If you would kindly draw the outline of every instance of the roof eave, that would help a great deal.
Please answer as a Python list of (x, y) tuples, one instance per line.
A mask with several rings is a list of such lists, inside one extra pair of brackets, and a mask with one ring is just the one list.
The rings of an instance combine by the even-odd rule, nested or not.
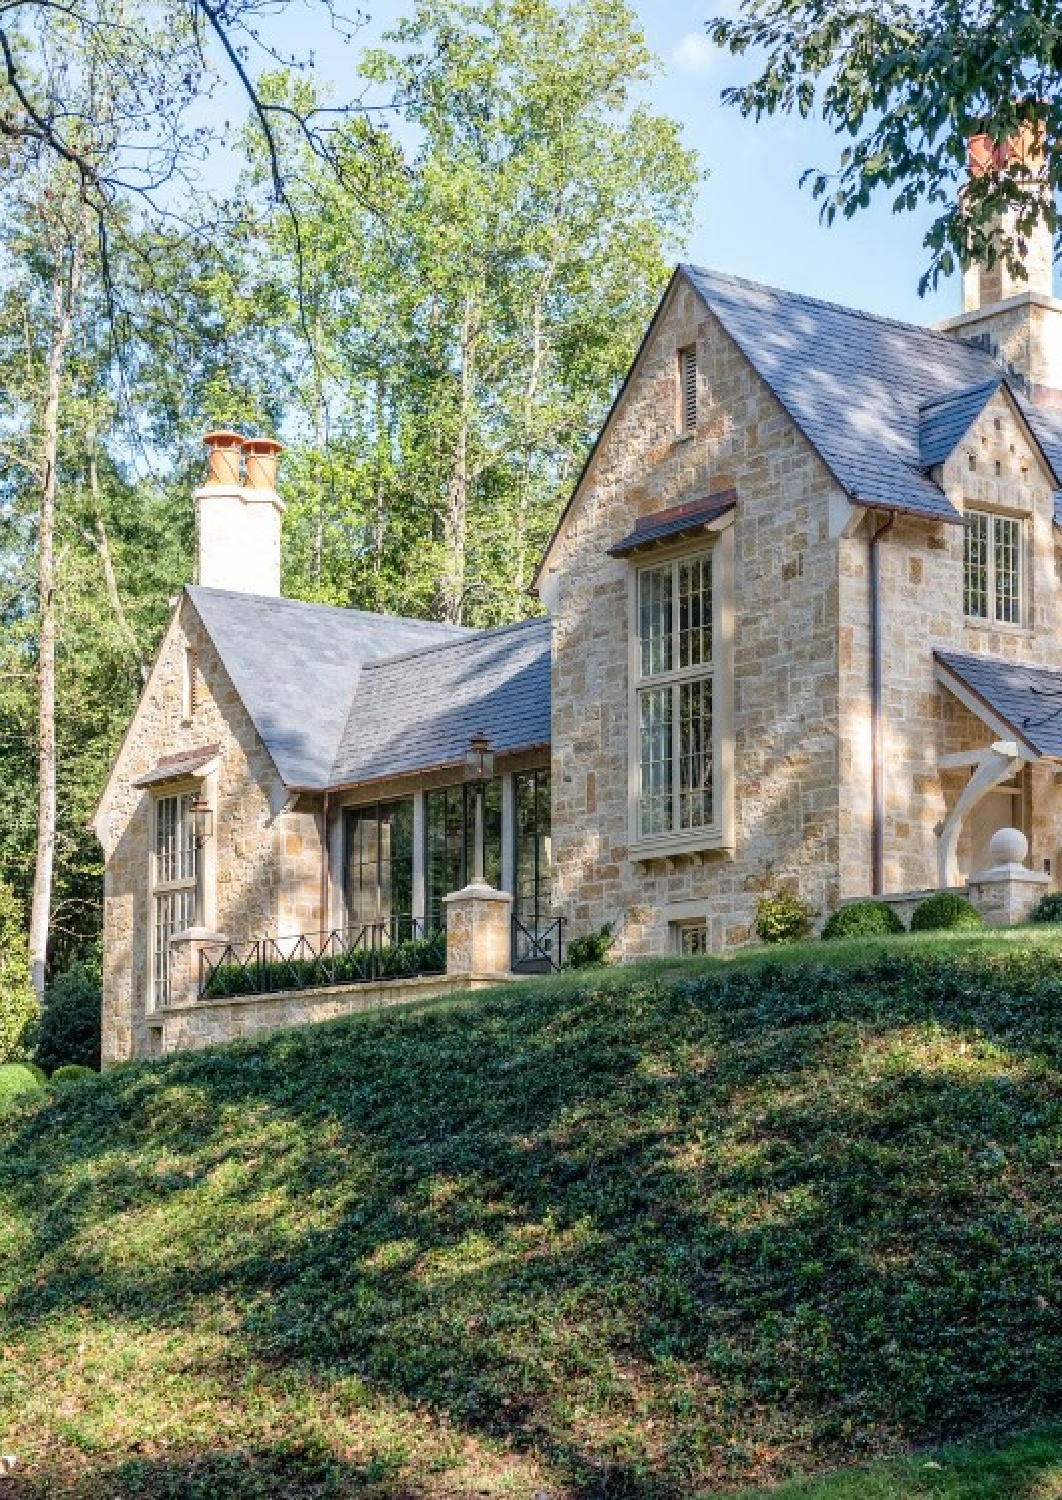
[[(293, 796), (320, 796), (353, 791), (363, 788), (370, 789), (386, 783), (433, 776), (441, 772), (454, 770), (465, 767), (464, 756), (423, 766), (389, 772), (378, 776), (318, 784), (292, 785), (287, 788)], [(551, 741), (547, 739), (516, 746), (509, 746), (495, 751), (495, 760), (499, 761), (551, 750)]]

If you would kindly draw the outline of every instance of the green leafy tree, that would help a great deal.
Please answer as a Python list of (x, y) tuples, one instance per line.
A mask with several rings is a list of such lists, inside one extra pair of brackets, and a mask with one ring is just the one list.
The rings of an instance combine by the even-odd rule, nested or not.
[(0, 883), (0, 1065), (22, 1060), (26, 1057), (33, 1030), (38, 1020), (40, 1008), (31, 980), (29, 956), (23, 924), (23, 914), (14, 893), (8, 885)]
[[(743, 0), (738, 13), (709, 21), (711, 37), (737, 55), (753, 53), (758, 71), (748, 83), (724, 89), (724, 98), (747, 116), (820, 114), (844, 143), (837, 162), (805, 174), (828, 222), (859, 213), (877, 192), (888, 195), (896, 212), (932, 203), (937, 213), (925, 239), (930, 258), (922, 289), (974, 259), (990, 264), (1001, 254), (1017, 263), (1023, 241), (1042, 220), (1058, 231), (1057, 195), (1062, 185), (1062, 36), (1058, 6), (1043, 0), (1016, 5), (1007, 0), (877, 0)], [(1042, 171), (1030, 173), (1019, 160), (1001, 151), (991, 169), (965, 183), (969, 137), (984, 131), (997, 148), (1019, 135), (1023, 127), (1042, 137), (1047, 151)], [(1009, 221), (1009, 234), (996, 238), (996, 226)]]

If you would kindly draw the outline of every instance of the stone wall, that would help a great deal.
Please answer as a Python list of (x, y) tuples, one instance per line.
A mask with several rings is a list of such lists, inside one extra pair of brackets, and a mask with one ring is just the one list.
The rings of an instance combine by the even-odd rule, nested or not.
[(142, 1055), (162, 1055), (182, 1050), (196, 1050), (229, 1042), (263, 1036), (269, 1032), (338, 1018), (399, 1007), (497, 985), (498, 975), (438, 976), (434, 975), (369, 984), (324, 987), (312, 990), (197, 1002), (163, 1009), (150, 1018)]
[[(215, 743), (220, 747), (213, 851), (217, 865), (203, 921), (232, 938), (243, 939), (267, 933), (311, 931), (321, 927), (319, 813), (301, 803), (285, 811), (287, 793), (187, 595), (181, 598), (119, 758), (97, 825), (105, 855), (103, 1058), (106, 1064), (148, 1052), (147, 1018), (151, 1002), (150, 966), (152, 793), (132, 785), (166, 754)], [(196, 710), (190, 722), (184, 718), (183, 676), (187, 646), (195, 648), (198, 677)]]
[[(555, 902), (574, 936), (609, 921), (620, 924), (619, 952), (628, 955), (667, 951), (670, 921), (707, 920), (712, 946), (732, 945), (748, 939), (759, 885), (768, 877), (795, 885), (818, 912), (834, 904), (838, 886), (837, 545), (830, 538), (831, 507), (844, 499), (823, 464), (740, 352), (688, 286), (680, 282), (601, 442), (551, 556), (543, 591), (554, 600), (553, 767)], [(636, 862), (628, 854), (628, 563), (610, 558), (606, 550), (646, 514), (733, 487), (739, 492), (734, 531), (734, 851)], [(675, 436), (677, 350), (696, 342), (700, 397), (699, 422), (691, 437)]]
[[(1053, 515), (1053, 485), (1006, 398), (1000, 394), (988, 406), (944, 468), (943, 487), (960, 512), (968, 503), (1027, 518), (1027, 620), (1021, 627), (981, 624), (963, 618), (963, 527), (899, 518), (881, 543), (885, 748), (885, 891), (901, 891), (933, 887), (937, 880), (937, 829), (960, 794), (969, 773), (939, 767), (943, 754), (986, 747), (998, 736), (936, 681), (933, 650), (946, 649), (1056, 666), (1062, 654), (1062, 615), (1058, 608), (1060, 550)], [(867, 544), (868, 520), (857, 535), (840, 540), (841, 763), (846, 788), (841, 817), (841, 896), (848, 898), (870, 893), (871, 811)], [(1049, 856), (1056, 864), (1062, 840), (1062, 805), (1053, 790), (1052, 770), (1036, 765), (1026, 770), (1022, 812), (1031, 844), (1030, 864), (1037, 870)], [(959, 870), (969, 875), (970, 846), (968, 835), (959, 845)]]

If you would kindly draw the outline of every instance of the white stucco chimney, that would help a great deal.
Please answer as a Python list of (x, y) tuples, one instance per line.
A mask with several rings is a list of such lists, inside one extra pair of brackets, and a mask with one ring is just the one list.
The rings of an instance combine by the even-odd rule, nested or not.
[(283, 448), (279, 441), (263, 438), (245, 439), (241, 434), (216, 430), (205, 436), (209, 466), (207, 482), (195, 492), (197, 520), (197, 581), (202, 585), (267, 596), (280, 595), (281, 567), (281, 522), (285, 507), (276, 490), (276, 462)]

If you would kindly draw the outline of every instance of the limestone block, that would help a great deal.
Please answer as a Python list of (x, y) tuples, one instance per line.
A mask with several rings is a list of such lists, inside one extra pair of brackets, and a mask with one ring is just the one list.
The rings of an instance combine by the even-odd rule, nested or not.
[(507, 975), (511, 970), (511, 920), (512, 896), (486, 885), (474, 883), (446, 897), (447, 975)]

